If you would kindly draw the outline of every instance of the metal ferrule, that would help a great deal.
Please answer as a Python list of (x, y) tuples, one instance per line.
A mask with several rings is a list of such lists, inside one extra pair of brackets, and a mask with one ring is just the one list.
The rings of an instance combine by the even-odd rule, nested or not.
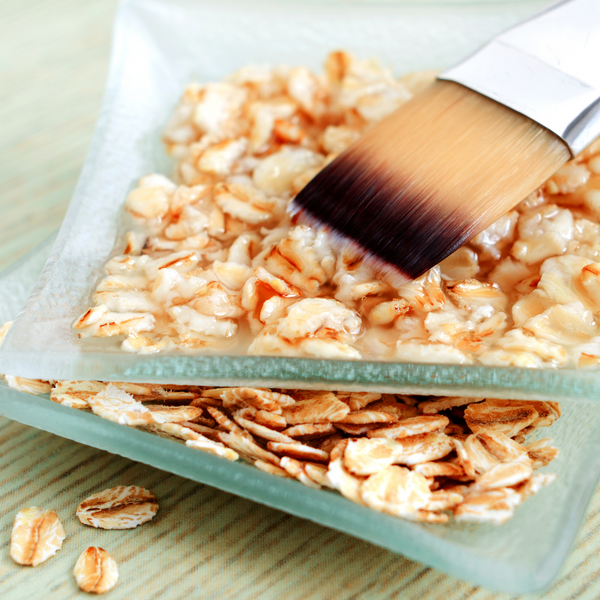
[(528, 117), (561, 137), (569, 147), (573, 155), (577, 154), (595, 138), (600, 135), (600, 0), (566, 0), (553, 5), (537, 15), (498, 36), (464, 61), (442, 73), (438, 78), (456, 82), (482, 94)]

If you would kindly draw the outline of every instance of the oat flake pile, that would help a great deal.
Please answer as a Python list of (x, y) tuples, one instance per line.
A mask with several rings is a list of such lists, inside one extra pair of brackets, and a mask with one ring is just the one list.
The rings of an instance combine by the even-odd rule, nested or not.
[[(273, 475), (296, 479), (309, 487), (336, 490), (349, 500), (394, 516), (433, 523), (446, 523), (451, 515), (460, 521), (501, 523), (512, 516), (517, 505), (555, 479), (555, 474), (535, 472), (559, 455), (550, 438), (532, 440), (528, 435), (550, 425), (562, 414), (557, 402), (500, 400), (455, 397), (431, 398), (362, 392), (337, 392), (297, 390), (278, 390), (73, 381), (47, 382), (7, 376), (10, 387), (29, 393), (50, 394), (50, 400), (75, 409), (92, 411), (99, 417), (185, 443), (189, 447), (233, 461), (241, 459)], [(84, 523), (89, 519), (81, 505), (77, 514)]]

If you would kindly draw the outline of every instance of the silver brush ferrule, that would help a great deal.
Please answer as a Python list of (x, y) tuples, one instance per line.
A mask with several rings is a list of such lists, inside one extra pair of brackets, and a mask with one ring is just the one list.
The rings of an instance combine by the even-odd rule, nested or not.
[(442, 73), (439, 79), (457, 82), (526, 116), (558, 135), (568, 145), (574, 157), (600, 133), (600, 0), (562, 0), (537, 15), (496, 37), (464, 61)]

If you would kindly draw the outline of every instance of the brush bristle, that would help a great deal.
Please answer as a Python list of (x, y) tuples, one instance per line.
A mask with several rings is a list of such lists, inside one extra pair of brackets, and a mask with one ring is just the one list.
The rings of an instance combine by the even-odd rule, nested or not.
[(393, 275), (397, 281), (416, 278), (446, 257), (475, 235), (490, 225), (539, 186), (570, 158), (570, 151), (560, 138), (526, 117), (456, 83), (439, 80), (375, 126), (318, 174), (296, 197), (292, 208), (309, 220), (329, 227), (334, 235), (349, 243), (382, 271)]

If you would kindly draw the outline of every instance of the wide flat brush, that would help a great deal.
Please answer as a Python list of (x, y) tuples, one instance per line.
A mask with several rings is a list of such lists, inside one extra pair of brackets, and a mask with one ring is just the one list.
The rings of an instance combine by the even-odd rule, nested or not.
[(488, 226), (528, 195), (600, 133), (600, 0), (572, 0), (561, 3), (497, 37), (461, 64), (441, 74), (438, 81), (367, 131), (362, 137), (326, 167), (297, 195), (291, 208), (307, 221), (327, 226), (337, 238), (367, 258), (372, 266), (390, 276), (396, 285), (419, 276)]

